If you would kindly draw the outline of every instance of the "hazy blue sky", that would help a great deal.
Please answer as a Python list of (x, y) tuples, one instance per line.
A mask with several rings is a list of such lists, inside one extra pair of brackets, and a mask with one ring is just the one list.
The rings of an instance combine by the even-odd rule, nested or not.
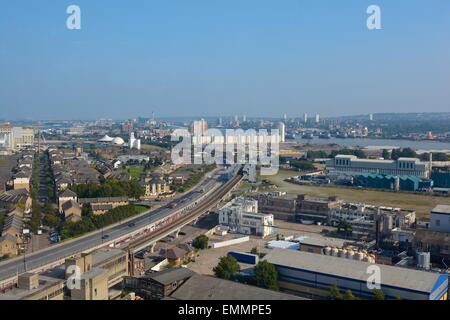
[[(0, 4), (0, 118), (47, 119), (125, 118), (150, 115), (154, 109), (157, 116), (206, 116), (244, 114), (251, 116), (299, 116), (304, 112), (319, 112), (325, 116), (385, 112), (450, 111), (450, 1), (446, 0), (295, 0), (42, 0), (38, 1), (4, 0)], [(369, 31), (366, 27), (366, 10), (369, 4), (381, 5), (383, 31)], [(66, 7), (71, 4), (80, 5), (82, 12), (82, 31), (66, 30)]]

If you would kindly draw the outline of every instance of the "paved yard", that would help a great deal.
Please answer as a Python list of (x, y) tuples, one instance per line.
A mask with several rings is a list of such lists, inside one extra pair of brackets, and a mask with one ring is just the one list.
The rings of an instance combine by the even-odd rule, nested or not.
[[(257, 247), (260, 253), (268, 253), (271, 249), (266, 248), (266, 244), (267, 242), (276, 238), (276, 234), (275, 234), (269, 238), (262, 239), (257, 237), (251, 237), (250, 241), (226, 247), (213, 249), (209, 249), (199, 252), (196, 258), (196, 261), (189, 264), (188, 268), (200, 274), (213, 275), (213, 269), (218, 263), (220, 258), (227, 255), (231, 251), (250, 252), (252, 248)], [(275, 222), (278, 227), (277, 233), (287, 236), (292, 236), (296, 237), (301, 236), (305, 236), (315, 238), (324, 238), (320, 233), (322, 229), (327, 227), (311, 225), (305, 225), (276, 220)], [(240, 235), (230, 234), (223, 237), (215, 236), (210, 237), (210, 242), (217, 242), (224, 241), (229, 239), (244, 236)], [(253, 265), (244, 264), (240, 263), (241, 269), (242, 270), (253, 268)]]

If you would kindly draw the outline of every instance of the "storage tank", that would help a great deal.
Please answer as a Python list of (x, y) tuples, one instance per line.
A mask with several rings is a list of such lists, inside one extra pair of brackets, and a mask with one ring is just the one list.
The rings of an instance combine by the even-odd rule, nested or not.
[(324, 254), (329, 256), (330, 254), (331, 256), (331, 247), (327, 246), (326, 248), (325, 246), (323, 253), (324, 251)]
[(340, 251), (336, 248), (334, 246), (331, 250), (331, 252), (332, 256), (337, 257), (339, 252)]
[(389, 214), (386, 218), (387, 229), (390, 230), (392, 230), (394, 226), (394, 221), (392, 216), (390, 215)]
[(421, 269), (428, 270), (430, 269), (430, 252), (418, 252), (417, 255), (417, 267)]
[(347, 256), (347, 250), (345, 249), (341, 249), (340, 253), (340, 257), (342, 258), (346, 258)]
[(347, 252), (347, 259), (354, 259), (355, 253), (353, 249), (349, 249)]
[(369, 255), (368, 256), (368, 262), (370, 263), (374, 263), (376, 262), (376, 258), (375, 255), (371, 254)]
[(362, 261), (364, 257), (364, 253), (360, 251), (358, 251), (355, 255), (355, 260)]

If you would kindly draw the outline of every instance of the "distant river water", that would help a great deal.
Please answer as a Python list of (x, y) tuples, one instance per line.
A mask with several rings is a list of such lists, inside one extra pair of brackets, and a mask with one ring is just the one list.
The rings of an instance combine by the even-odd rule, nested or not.
[(304, 139), (300, 137), (295, 139), (297, 141), (303, 144), (312, 144), (321, 145), (336, 144), (345, 147), (360, 147), (370, 149), (375, 149), (408, 148), (412, 148), (420, 153), (433, 151), (434, 152), (450, 152), (450, 143), (433, 141), (417, 141), (407, 140), (385, 139), (356, 138), (338, 138), (322, 139), (315, 137), (312, 139)]

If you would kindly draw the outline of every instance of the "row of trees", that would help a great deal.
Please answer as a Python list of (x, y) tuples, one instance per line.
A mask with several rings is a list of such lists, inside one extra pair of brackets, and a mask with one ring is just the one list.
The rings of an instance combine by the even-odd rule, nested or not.
[(297, 160), (293, 160), (289, 162), (290, 166), (300, 171), (312, 171), (316, 169), (316, 168), (312, 162), (306, 161)]
[(61, 236), (62, 240), (76, 237), (99, 229), (121, 221), (143, 212), (149, 208), (135, 205), (129, 205), (127, 206), (118, 207), (110, 210), (105, 214), (96, 216), (92, 213), (92, 209), (89, 207), (83, 207), (82, 218), (80, 221), (74, 222), (69, 221), (62, 224), (61, 229)]
[(362, 150), (358, 149), (344, 149), (340, 150), (334, 150), (330, 153), (330, 157), (333, 158), (334, 158), (338, 155), (353, 155), (363, 159), (367, 158), (367, 157), (366, 153)]
[(40, 182), (40, 160), (39, 153), (35, 153), (34, 158), (32, 175), (31, 186), (32, 208), (31, 214), (31, 218), (29, 222), (30, 231), (36, 234), (41, 224), (42, 213), (40, 205), (38, 201), (38, 197)]
[(164, 137), (158, 141), (154, 141), (149, 138), (144, 140), (144, 143), (150, 145), (155, 146), (166, 149), (170, 149), (178, 143), (180, 141), (171, 141), (172, 137), (170, 135)]
[(86, 198), (109, 197), (117, 197), (124, 196), (137, 199), (144, 195), (145, 191), (143, 187), (136, 181), (121, 181), (114, 179), (110, 180), (105, 180), (98, 184), (80, 184), (72, 186), (71, 189), (77, 194), (79, 198)]
[[(351, 290), (348, 290), (343, 293), (340, 290), (336, 285), (334, 285), (330, 287), (329, 294), (328, 298), (331, 300), (358, 300), (358, 298), (354, 296)], [(379, 289), (375, 289), (372, 291), (373, 295), (373, 299), (376, 300), (385, 300), (385, 295), (383, 291)]]
[[(405, 148), (401, 149), (393, 149), (389, 156), (387, 159), (397, 160), (402, 157), (413, 158), (417, 158), (418, 156), (416, 152), (413, 149), (409, 148)], [(384, 149), (382, 157), (386, 159), (387, 154), (386, 153)]]
[[(362, 150), (358, 149), (350, 149), (346, 148), (344, 149), (338, 150), (334, 150), (330, 152), (329, 153), (323, 150), (312, 151), (308, 151), (306, 154), (306, 159), (309, 160), (328, 158), (333, 158), (337, 156), (335, 155), (354, 155), (360, 158), (367, 158), (367, 157), (366, 153)], [(281, 163), (285, 163), (287, 159), (283, 157), (279, 159)], [(301, 162), (305, 163), (305, 160)], [(291, 161), (291, 166), (293, 161)], [(305, 164), (301, 164), (302, 166)], [(308, 164), (305, 165), (308, 166)]]
[[(391, 153), (387, 150), (383, 148), (382, 155), (383, 159), (388, 159), (397, 160), (402, 157), (417, 158), (418, 158), (423, 161), (428, 161), (430, 158), (430, 154), (428, 153), (417, 154), (413, 149), (409, 148), (402, 148), (404, 149), (398, 148), (400, 149), (393, 149)], [(450, 161), (450, 157), (445, 153), (433, 153), (433, 161)]]
[(48, 150), (44, 155), (44, 167), (46, 182), (47, 189), (49, 201), (54, 202), (56, 201), (56, 196), (54, 173), (50, 162), (50, 158), (48, 152)]

